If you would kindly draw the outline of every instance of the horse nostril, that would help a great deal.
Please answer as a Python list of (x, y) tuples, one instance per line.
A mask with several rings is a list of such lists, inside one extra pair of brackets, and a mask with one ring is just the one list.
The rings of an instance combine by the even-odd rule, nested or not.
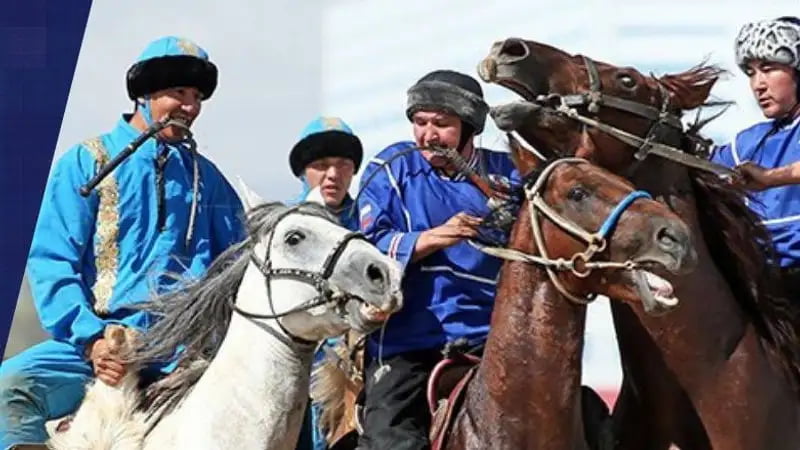
[(512, 38), (505, 40), (499, 52), (499, 56), (503, 56), (506, 61), (515, 61), (523, 59), (527, 57), (529, 53), (527, 45), (521, 39)]
[(373, 284), (378, 286), (383, 287), (386, 277), (383, 270), (378, 266), (374, 264), (368, 264), (366, 271), (366, 275), (369, 281)]
[(679, 243), (679, 238), (675, 236), (674, 232), (668, 227), (663, 227), (658, 230), (656, 234), (656, 239), (658, 244), (660, 248), (666, 251), (670, 251), (674, 249)]
[(686, 257), (690, 249), (689, 237), (687, 232), (678, 227), (670, 226), (665, 226), (658, 229), (655, 236), (658, 247), (663, 251), (677, 258), (679, 261)]

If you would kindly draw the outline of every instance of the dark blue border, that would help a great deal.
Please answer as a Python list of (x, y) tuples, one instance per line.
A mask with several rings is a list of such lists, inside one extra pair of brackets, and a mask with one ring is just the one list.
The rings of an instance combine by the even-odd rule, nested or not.
[(57, 141), (64, 111), (91, 5), (91, 0), (21, 0), (5, 3), (0, 14), (0, 204), (4, 210), (0, 222), (0, 356), (5, 348), (34, 227), (44, 187)]

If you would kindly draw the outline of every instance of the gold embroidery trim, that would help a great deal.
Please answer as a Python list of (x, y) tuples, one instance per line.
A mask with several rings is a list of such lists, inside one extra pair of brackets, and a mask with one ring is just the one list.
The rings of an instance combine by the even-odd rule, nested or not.
[(200, 56), (200, 50), (196, 44), (188, 40), (184, 39), (179, 39), (176, 44), (185, 55), (188, 55), (198, 57)]
[[(105, 314), (109, 312), (109, 304), (117, 277), (119, 250), (117, 238), (119, 233), (119, 195), (118, 184), (112, 172), (101, 181), (97, 187), (99, 199), (99, 205), (96, 217), (95, 261), (96, 269), (96, 280), (92, 289), (95, 298), (94, 309), (97, 314)], [(109, 160), (109, 155), (100, 137), (87, 140), (84, 144), (95, 158), (98, 168), (106, 164)]]

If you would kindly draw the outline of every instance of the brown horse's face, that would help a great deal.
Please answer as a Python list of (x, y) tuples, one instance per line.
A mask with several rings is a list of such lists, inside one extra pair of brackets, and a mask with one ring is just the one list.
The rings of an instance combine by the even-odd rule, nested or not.
[[(478, 66), (478, 73), (484, 81), (500, 84), (531, 102), (541, 95), (554, 94), (565, 95), (591, 93), (590, 77), (583, 57), (571, 55), (545, 44), (514, 38), (494, 43), (489, 54)], [(616, 173), (621, 173), (632, 164), (635, 148), (594, 128), (588, 128), (576, 121), (541, 108), (534, 108), (529, 104), (526, 108), (519, 105), (509, 105), (493, 108), (492, 114), (499, 128), (507, 131), (515, 130), (538, 150), (550, 156), (576, 156), (588, 159)], [(593, 62), (597, 68), (601, 93), (661, 109), (664, 100), (668, 101), (668, 112), (679, 116), (681, 111), (699, 106), (706, 99), (718, 73), (711, 70), (695, 70), (676, 75), (669, 75), (658, 79), (646, 76), (631, 67), (616, 67), (602, 62)], [(652, 120), (632, 113), (602, 105), (596, 113), (590, 112), (584, 107), (577, 108), (582, 114), (643, 138), (653, 124)]]
[[(639, 198), (626, 208), (606, 240), (606, 249), (591, 259), (595, 261), (635, 262), (641, 265), (636, 271), (596, 269), (587, 278), (580, 278), (569, 272), (562, 272), (561, 278), (570, 293), (581, 295), (593, 293), (605, 295), (618, 300), (634, 303), (642, 302), (646, 312), (654, 314), (664, 313), (678, 303), (672, 292), (672, 286), (663, 278), (667, 273), (682, 274), (692, 271), (698, 258), (692, 244), (688, 226), (665, 205), (647, 198)], [(589, 232), (598, 231), (617, 205), (635, 190), (630, 183), (606, 170), (588, 163), (560, 163), (554, 168), (542, 190), (545, 202), (561, 216)], [(542, 216), (543, 243), (550, 257), (568, 259), (586, 249), (587, 245), (574, 237), (558, 225)], [(525, 242), (533, 242), (531, 227), (519, 228), (512, 239), (511, 248)]]

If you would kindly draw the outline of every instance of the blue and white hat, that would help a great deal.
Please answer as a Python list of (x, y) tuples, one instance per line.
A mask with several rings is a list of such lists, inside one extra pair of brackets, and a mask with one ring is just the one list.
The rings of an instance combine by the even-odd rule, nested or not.
[(130, 99), (135, 100), (159, 90), (183, 86), (196, 87), (203, 95), (204, 99), (210, 98), (217, 86), (218, 73), (217, 68), (209, 59), (207, 52), (190, 40), (173, 36), (166, 36), (151, 42), (127, 72), (127, 88)]

